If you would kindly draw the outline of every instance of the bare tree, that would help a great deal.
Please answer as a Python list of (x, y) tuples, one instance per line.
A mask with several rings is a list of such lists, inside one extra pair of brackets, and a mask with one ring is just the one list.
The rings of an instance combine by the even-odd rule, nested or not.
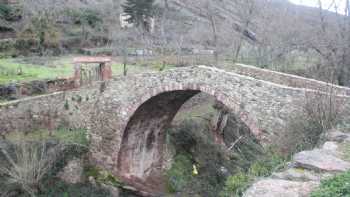
[(246, 1), (238, 0), (234, 0), (235, 3), (238, 7), (238, 15), (240, 20), (240, 25), (236, 22), (235, 21), (232, 25), (233, 27), (238, 33), (239, 31), (239, 35), (235, 42), (233, 58), (234, 61), (237, 61), (241, 50), (244, 39), (248, 36), (249, 38), (249, 34), (248, 30), (252, 22), (253, 17), (256, 11), (257, 11), (256, 6), (256, 2), (253, 0), (244, 0)]
[[(350, 71), (350, 56), (349, 58), (350, 50), (350, 26), (349, 5), (349, 1), (343, 2), (345, 5), (345, 11), (339, 10), (339, 5), (334, 1), (329, 7), (325, 8), (321, 1), (319, 0), (319, 22), (318, 28), (315, 33), (317, 39), (310, 39), (310, 44), (313, 49), (321, 56), (324, 61), (322, 68), (329, 70), (330, 75), (328, 74), (331, 78), (327, 80), (332, 83), (336, 82), (342, 85), (350, 86), (350, 79), (349, 75)], [(336, 11), (333, 15), (328, 10), (332, 8)], [(340, 15), (340, 12), (345, 13)]]
[(48, 43), (53, 41), (58, 35), (55, 26), (56, 21), (58, 20), (59, 14), (65, 7), (65, 1), (61, 0), (52, 1), (48, 0), (23, 0), (19, 2), (22, 4), (23, 11), (23, 15), (22, 13), (23, 19), (21, 25), (18, 26), (20, 32), (30, 28), (34, 33), (34, 34), (39, 43), (40, 50), (40, 54), (44, 53), (45, 47)]
[(212, 34), (212, 43), (214, 50), (213, 54), (214, 56), (215, 64), (218, 65), (219, 58), (218, 55), (218, 35), (218, 28), (217, 30), (218, 22), (218, 18), (217, 20), (218, 15), (218, 11), (214, 9), (214, 8), (212, 4), (213, 2), (211, 1), (207, 1), (206, 4), (206, 15), (207, 19), (208, 19)]

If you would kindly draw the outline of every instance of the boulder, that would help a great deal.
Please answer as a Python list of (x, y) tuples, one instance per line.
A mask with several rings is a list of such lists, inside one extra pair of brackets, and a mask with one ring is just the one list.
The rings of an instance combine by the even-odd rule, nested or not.
[(290, 181), (286, 180), (274, 179), (269, 178), (267, 179), (261, 180), (255, 183), (244, 193), (243, 197), (307, 197), (319, 184), (319, 182), (311, 182), (313, 181), (305, 182)]
[(317, 174), (311, 171), (299, 168), (292, 168), (284, 171), (280, 172), (273, 173), (271, 177), (273, 178), (280, 179), (295, 181), (319, 181), (324, 177), (320, 174)]
[(323, 150), (325, 150), (329, 151), (333, 153), (337, 153), (337, 152), (339, 145), (338, 146), (337, 142), (329, 141), (327, 143), (326, 141), (322, 147)]
[(307, 151), (303, 151), (298, 153), (294, 155), (293, 160), (294, 163), (296, 167), (317, 171), (336, 172), (342, 172), (346, 171), (350, 169), (350, 163), (343, 160), (335, 156), (330, 152), (326, 150), (320, 149), (313, 149), (315, 150)]
[(331, 130), (325, 134), (325, 138), (330, 141), (342, 142), (345, 141), (350, 141), (350, 134), (341, 132), (337, 130)]
[(100, 185), (105, 189), (109, 191), (111, 197), (119, 197), (120, 195), (120, 189), (116, 187), (110, 185), (102, 184)]
[(83, 163), (82, 159), (77, 159), (77, 158), (68, 162), (66, 166), (63, 169), (63, 170), (58, 173), (58, 177), (62, 180), (67, 183), (74, 184), (83, 182), (83, 172), (84, 170)]

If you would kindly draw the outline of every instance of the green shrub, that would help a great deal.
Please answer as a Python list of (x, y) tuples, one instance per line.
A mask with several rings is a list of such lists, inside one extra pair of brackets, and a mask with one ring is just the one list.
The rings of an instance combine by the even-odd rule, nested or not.
[(80, 18), (79, 19), (81, 23), (86, 24), (87, 24), (92, 27), (96, 27), (97, 24), (101, 22), (102, 22), (102, 20), (97, 12), (93, 10), (87, 9), (83, 10), (81, 10)]
[(19, 6), (11, 6), (7, 4), (3, 3), (0, 3), (0, 18), (2, 18), (8, 21), (17, 21), (21, 19), (21, 10)]
[(250, 166), (249, 171), (250, 176), (257, 177), (265, 177), (270, 175), (275, 171), (285, 166), (287, 160), (286, 157), (283, 156), (272, 151), (273, 150), (268, 150), (261, 158), (255, 162)]
[(81, 103), (83, 99), (81, 99), (83, 98), (79, 95), (75, 97), (78, 97), (76, 99), (77, 103)]
[[(183, 121), (179, 126), (173, 128), (168, 131), (170, 141), (176, 152), (175, 160), (172, 167), (167, 174), (168, 176), (168, 190), (171, 192), (176, 192), (182, 196), (193, 196), (193, 194), (198, 194), (199, 196), (216, 197), (218, 192), (220, 192), (224, 185), (227, 175), (232, 173), (236, 167), (235, 162), (232, 162), (227, 156), (226, 158), (221, 146), (214, 143), (212, 134), (208, 129), (207, 122), (200, 119), (191, 119)], [(193, 175), (194, 163), (198, 172), (198, 175)]]
[(111, 185), (117, 187), (122, 186), (123, 184), (120, 180), (107, 171), (101, 169), (94, 166), (87, 166), (85, 170), (85, 175), (88, 177), (93, 177), (96, 181), (98, 183), (102, 183), (107, 185)]
[(14, 49), (15, 44), (15, 40), (11, 39), (3, 39), (5, 40), (0, 40), (0, 51), (7, 52), (7, 50), (11, 50)]
[(39, 44), (38, 40), (37, 40), (33, 38), (23, 38), (19, 37), (15, 42), (13, 46), (16, 51), (16, 55), (23, 55), (25, 56), (39, 51)]
[(342, 174), (321, 182), (320, 188), (315, 191), (311, 194), (311, 197), (350, 197), (350, 171), (347, 172)]
[(0, 3), (0, 16), (1, 18), (5, 18), (5, 19), (9, 17), (9, 16), (12, 11), (11, 7), (3, 3)]
[(243, 192), (249, 187), (253, 180), (257, 177), (265, 177), (269, 176), (277, 169), (285, 165), (285, 158), (275, 153), (268, 152), (257, 161), (252, 163), (249, 168), (247, 172), (240, 172), (227, 178), (224, 189), (220, 194), (223, 197), (242, 196)]
[(86, 25), (88, 25), (92, 27), (96, 27), (98, 24), (102, 22), (102, 19), (98, 12), (94, 11), (96, 10), (88, 9), (67, 9), (64, 14), (70, 17), (75, 24)]
[(65, 110), (69, 110), (69, 102), (70, 101), (66, 100), (64, 106)]
[(253, 163), (249, 170), (249, 174), (250, 174), (257, 177), (262, 176), (264, 177), (269, 175), (270, 173), (270, 169), (262, 162), (255, 162), (257, 163)]
[(175, 158), (173, 163), (171, 167), (166, 173), (167, 179), (168, 181), (167, 186), (168, 192), (172, 193), (180, 191), (187, 185), (192, 178), (192, 163), (190, 155), (186, 154), (178, 154)]
[(226, 181), (224, 190), (220, 194), (220, 196), (225, 197), (237, 196), (241, 196), (243, 193), (249, 186), (252, 180), (251, 179), (246, 173), (242, 173), (242, 172), (235, 175), (228, 177), (228, 179)]
[(0, 14), (1, 16), (11, 11), (11, 9), (7, 4), (1, 3), (0, 4)]

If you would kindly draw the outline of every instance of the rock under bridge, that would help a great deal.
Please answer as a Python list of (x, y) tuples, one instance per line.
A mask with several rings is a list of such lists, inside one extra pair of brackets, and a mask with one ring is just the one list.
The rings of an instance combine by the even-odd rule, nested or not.
[(214, 97), (229, 109), (249, 130), (262, 144), (274, 144), (288, 132), (287, 124), (292, 115), (302, 115), (305, 98), (314, 95), (331, 90), (338, 100), (342, 100), (342, 110), (350, 113), (350, 89), (337, 86), (330, 86), (323, 82), (242, 65), (238, 65), (232, 73), (211, 67), (202, 66), (184, 67), (161, 72), (147, 73), (125, 77), (121, 76), (108, 81), (74, 91), (62, 92), (0, 104), (0, 135), (6, 132), (31, 130), (46, 127), (52, 128), (63, 124), (75, 127), (88, 127), (91, 144), (90, 155), (92, 161), (99, 166), (110, 171), (115, 175), (140, 190), (154, 194), (159, 191), (159, 186), (162, 182), (161, 168), (163, 159), (163, 148), (165, 131), (180, 108), (187, 100), (199, 93), (205, 93)]

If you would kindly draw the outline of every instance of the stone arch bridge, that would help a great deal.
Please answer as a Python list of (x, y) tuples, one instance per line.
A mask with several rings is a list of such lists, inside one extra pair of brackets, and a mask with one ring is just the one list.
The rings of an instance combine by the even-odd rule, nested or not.
[[(330, 90), (342, 104), (342, 111), (350, 112), (350, 89), (337, 86), (330, 86), (326, 83), (294, 76), (242, 65), (238, 65), (233, 73), (211, 67), (199, 66), (179, 68), (161, 72), (147, 73), (125, 77), (119, 77), (93, 86), (70, 92), (61, 92), (49, 95), (0, 104), (0, 134), (14, 130), (24, 130), (38, 122), (45, 123), (50, 127), (57, 126), (63, 122), (78, 127), (88, 127), (91, 144), (90, 152), (91, 160), (99, 166), (110, 171), (139, 190), (154, 193), (160, 181), (159, 167), (163, 158), (164, 131), (170, 124), (177, 112), (184, 103), (192, 97), (201, 92), (211, 95), (223, 104), (245, 124), (253, 135), (263, 144), (275, 143), (278, 138), (284, 136), (288, 131), (286, 126), (290, 117), (294, 114), (302, 114), (306, 96), (320, 95), (319, 90), (325, 95)], [(14, 119), (21, 119), (20, 123)]]
[[(201, 92), (208, 94), (214, 97), (228, 108), (249, 128), (251, 133), (264, 144), (272, 143), (287, 132), (286, 125), (292, 114), (301, 114), (306, 95), (318, 94), (316, 90), (312, 90), (281, 85), (238, 74), (204, 66), (177, 69), (160, 73), (150, 73), (123, 78), (117, 78), (107, 84), (98, 104), (94, 109), (91, 128), (92, 149), (91, 150), (92, 156), (98, 164), (107, 168), (127, 182), (132, 183), (135, 187), (150, 191), (155, 190), (160, 181), (159, 169), (161, 165), (164, 140), (164, 131), (170, 124), (179, 109), (188, 99)], [(348, 97), (349, 90), (337, 86), (334, 91), (347, 101), (350, 101)], [(324, 83), (323, 87), (322, 91), (327, 91)], [(293, 86), (299, 86), (295, 82)], [(345, 104), (344, 108), (349, 106)]]

